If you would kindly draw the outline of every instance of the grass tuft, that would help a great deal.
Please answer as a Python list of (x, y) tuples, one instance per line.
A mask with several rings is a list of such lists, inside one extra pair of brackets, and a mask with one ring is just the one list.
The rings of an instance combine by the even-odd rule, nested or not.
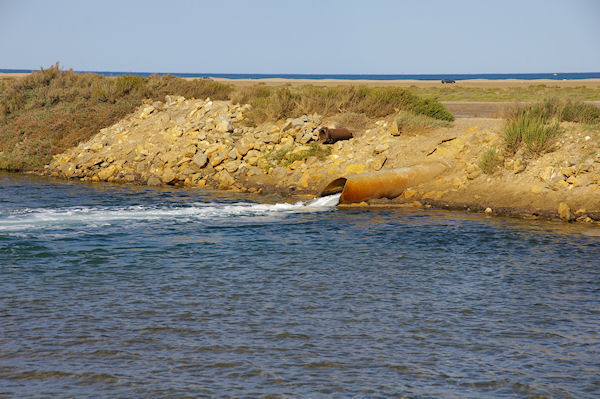
[(296, 153), (290, 154), (294, 148), (294, 145), (287, 146), (266, 155), (267, 162), (269, 160), (269, 167), (273, 167), (275, 165), (281, 165), (286, 167), (299, 160), (303, 160), (313, 156), (317, 157), (320, 160), (324, 160), (327, 156), (331, 154), (331, 146), (324, 146), (314, 142), (309, 144), (309, 149)]
[(531, 109), (524, 109), (519, 111), (518, 115), (513, 119), (509, 119), (506, 124), (504, 130), (504, 142), (506, 150), (509, 154), (513, 154), (524, 144), (528, 152), (532, 155), (538, 155), (545, 152), (549, 152), (553, 150), (556, 138), (562, 133), (558, 120), (548, 121), (542, 116), (536, 112), (532, 112)]
[(327, 156), (331, 154), (331, 146), (323, 146), (314, 142), (309, 145), (309, 149), (292, 155), (287, 157), (283, 162), (283, 166), (290, 166), (293, 162), (306, 159), (312, 156), (316, 157), (320, 160), (324, 160)]
[(498, 156), (496, 148), (492, 147), (483, 153), (479, 161), (478, 165), (484, 174), (492, 174), (495, 170), (500, 164), (500, 160)]

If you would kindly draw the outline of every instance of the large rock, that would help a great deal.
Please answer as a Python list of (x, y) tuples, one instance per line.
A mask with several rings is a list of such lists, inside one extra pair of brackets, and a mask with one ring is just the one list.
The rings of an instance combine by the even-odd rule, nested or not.
[(571, 221), (575, 219), (575, 218), (568, 204), (561, 202), (558, 207), (557, 211), (560, 218), (565, 221)]
[(224, 133), (229, 132), (233, 132), (234, 128), (232, 121), (227, 117), (222, 115), (220, 115), (214, 120), (215, 126), (215, 130), (218, 132)]
[(249, 165), (253, 166), (257, 166), (262, 155), (259, 151), (253, 150), (249, 150), (244, 159)]
[(113, 165), (109, 165), (109, 166), (99, 171), (98, 174), (99, 179), (105, 181), (112, 177), (116, 170), (115, 166)]
[(243, 136), (237, 143), (235, 147), (237, 152), (243, 157), (244, 156), (251, 150), (253, 149), (255, 144), (255, 140), (251, 137), (247, 136)]
[(374, 158), (371, 165), (373, 169), (373, 170), (377, 171), (381, 169), (387, 160), (387, 158), (385, 155), (381, 154)]
[(205, 167), (208, 163), (208, 158), (204, 152), (197, 152), (192, 159), (192, 163), (196, 165), (197, 167), (201, 169)]
[(228, 172), (231, 173), (235, 173), (239, 168), (241, 164), (241, 161), (237, 160), (233, 161), (226, 162), (224, 165), (224, 169)]
[(225, 170), (223, 170), (215, 174), (214, 178), (218, 183), (219, 188), (222, 189), (227, 189), (231, 187), (235, 182), (234, 178)]

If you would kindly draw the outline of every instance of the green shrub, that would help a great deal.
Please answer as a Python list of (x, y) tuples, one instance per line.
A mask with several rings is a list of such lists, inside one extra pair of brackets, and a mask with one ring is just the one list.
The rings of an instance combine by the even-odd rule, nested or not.
[(534, 155), (552, 151), (555, 139), (558, 137), (561, 131), (558, 121), (551, 123), (546, 123), (543, 118), (535, 117), (530, 119), (528, 124), (522, 134), (523, 143), (524, 143), (529, 153)]
[(522, 133), (525, 128), (527, 123), (526, 118), (520, 117), (515, 118), (517, 119), (509, 119), (506, 123), (503, 133), (504, 145), (505, 148), (508, 153), (513, 154), (517, 151), (520, 146), (522, 142)]
[(479, 161), (478, 165), (482, 171), (486, 174), (492, 174), (500, 163), (496, 148), (492, 147), (483, 153)]
[(590, 124), (600, 124), (600, 107), (590, 104), (584, 103), (580, 101), (565, 100), (555, 97), (547, 98), (542, 101), (513, 109), (509, 117), (515, 117), (522, 112), (526, 112), (532, 116), (546, 120), (555, 119), (559, 121), (563, 121)]
[(508, 120), (504, 129), (504, 144), (508, 153), (514, 154), (523, 143), (526, 147), (527, 151), (532, 155), (537, 155), (544, 152), (552, 151), (555, 140), (562, 132), (558, 121), (550, 122), (538, 113), (527, 109), (520, 111), (516, 119)]

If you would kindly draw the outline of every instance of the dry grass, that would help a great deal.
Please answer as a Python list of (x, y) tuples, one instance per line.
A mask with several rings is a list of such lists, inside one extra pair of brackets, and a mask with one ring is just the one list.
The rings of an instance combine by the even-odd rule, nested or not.
[(450, 122), (443, 120), (436, 119), (423, 115), (418, 114), (408, 111), (400, 111), (396, 117), (395, 120), (399, 131), (404, 134), (415, 134), (422, 133), (431, 129), (449, 126)]
[(500, 164), (500, 162), (496, 148), (492, 147), (483, 153), (479, 161), (478, 165), (484, 174), (492, 174), (495, 170)]
[(22, 78), (0, 81), (0, 169), (11, 170), (19, 170), (39, 167), (47, 163), (53, 155), (90, 138), (102, 128), (113, 124), (121, 118), (130, 113), (146, 98), (163, 100), (166, 94), (182, 95), (187, 97), (227, 99), (232, 88), (226, 84), (202, 80), (187, 81), (171, 76), (154, 76), (145, 78), (134, 76), (108, 77), (92, 74), (77, 74), (70, 70), (61, 72), (58, 65), (28, 75)]
[(388, 116), (397, 112), (402, 109), (429, 116), (436, 119), (452, 121), (454, 116), (438, 101), (424, 99), (415, 95), (404, 89), (392, 87), (373, 88), (349, 86), (339, 87), (318, 87), (312, 86), (290, 87), (270, 87), (262, 85), (242, 87), (231, 93), (233, 102), (252, 104), (252, 108), (249, 114), (249, 123), (258, 124), (268, 120), (275, 120), (307, 114), (318, 113), (325, 116), (341, 113), (360, 113), (375, 118)]

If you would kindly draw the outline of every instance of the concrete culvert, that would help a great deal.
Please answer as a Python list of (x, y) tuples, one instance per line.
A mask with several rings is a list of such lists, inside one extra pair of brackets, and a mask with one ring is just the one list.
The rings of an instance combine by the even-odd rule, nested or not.
[(387, 198), (391, 199), (400, 196), (406, 188), (420, 184), (430, 180), (442, 173), (450, 166), (444, 162), (432, 162), (403, 168), (385, 170), (360, 174), (346, 176), (338, 178), (329, 183), (321, 192), (321, 197), (342, 192), (339, 202), (340, 204), (349, 203), (356, 203), (370, 199), (383, 198)]

